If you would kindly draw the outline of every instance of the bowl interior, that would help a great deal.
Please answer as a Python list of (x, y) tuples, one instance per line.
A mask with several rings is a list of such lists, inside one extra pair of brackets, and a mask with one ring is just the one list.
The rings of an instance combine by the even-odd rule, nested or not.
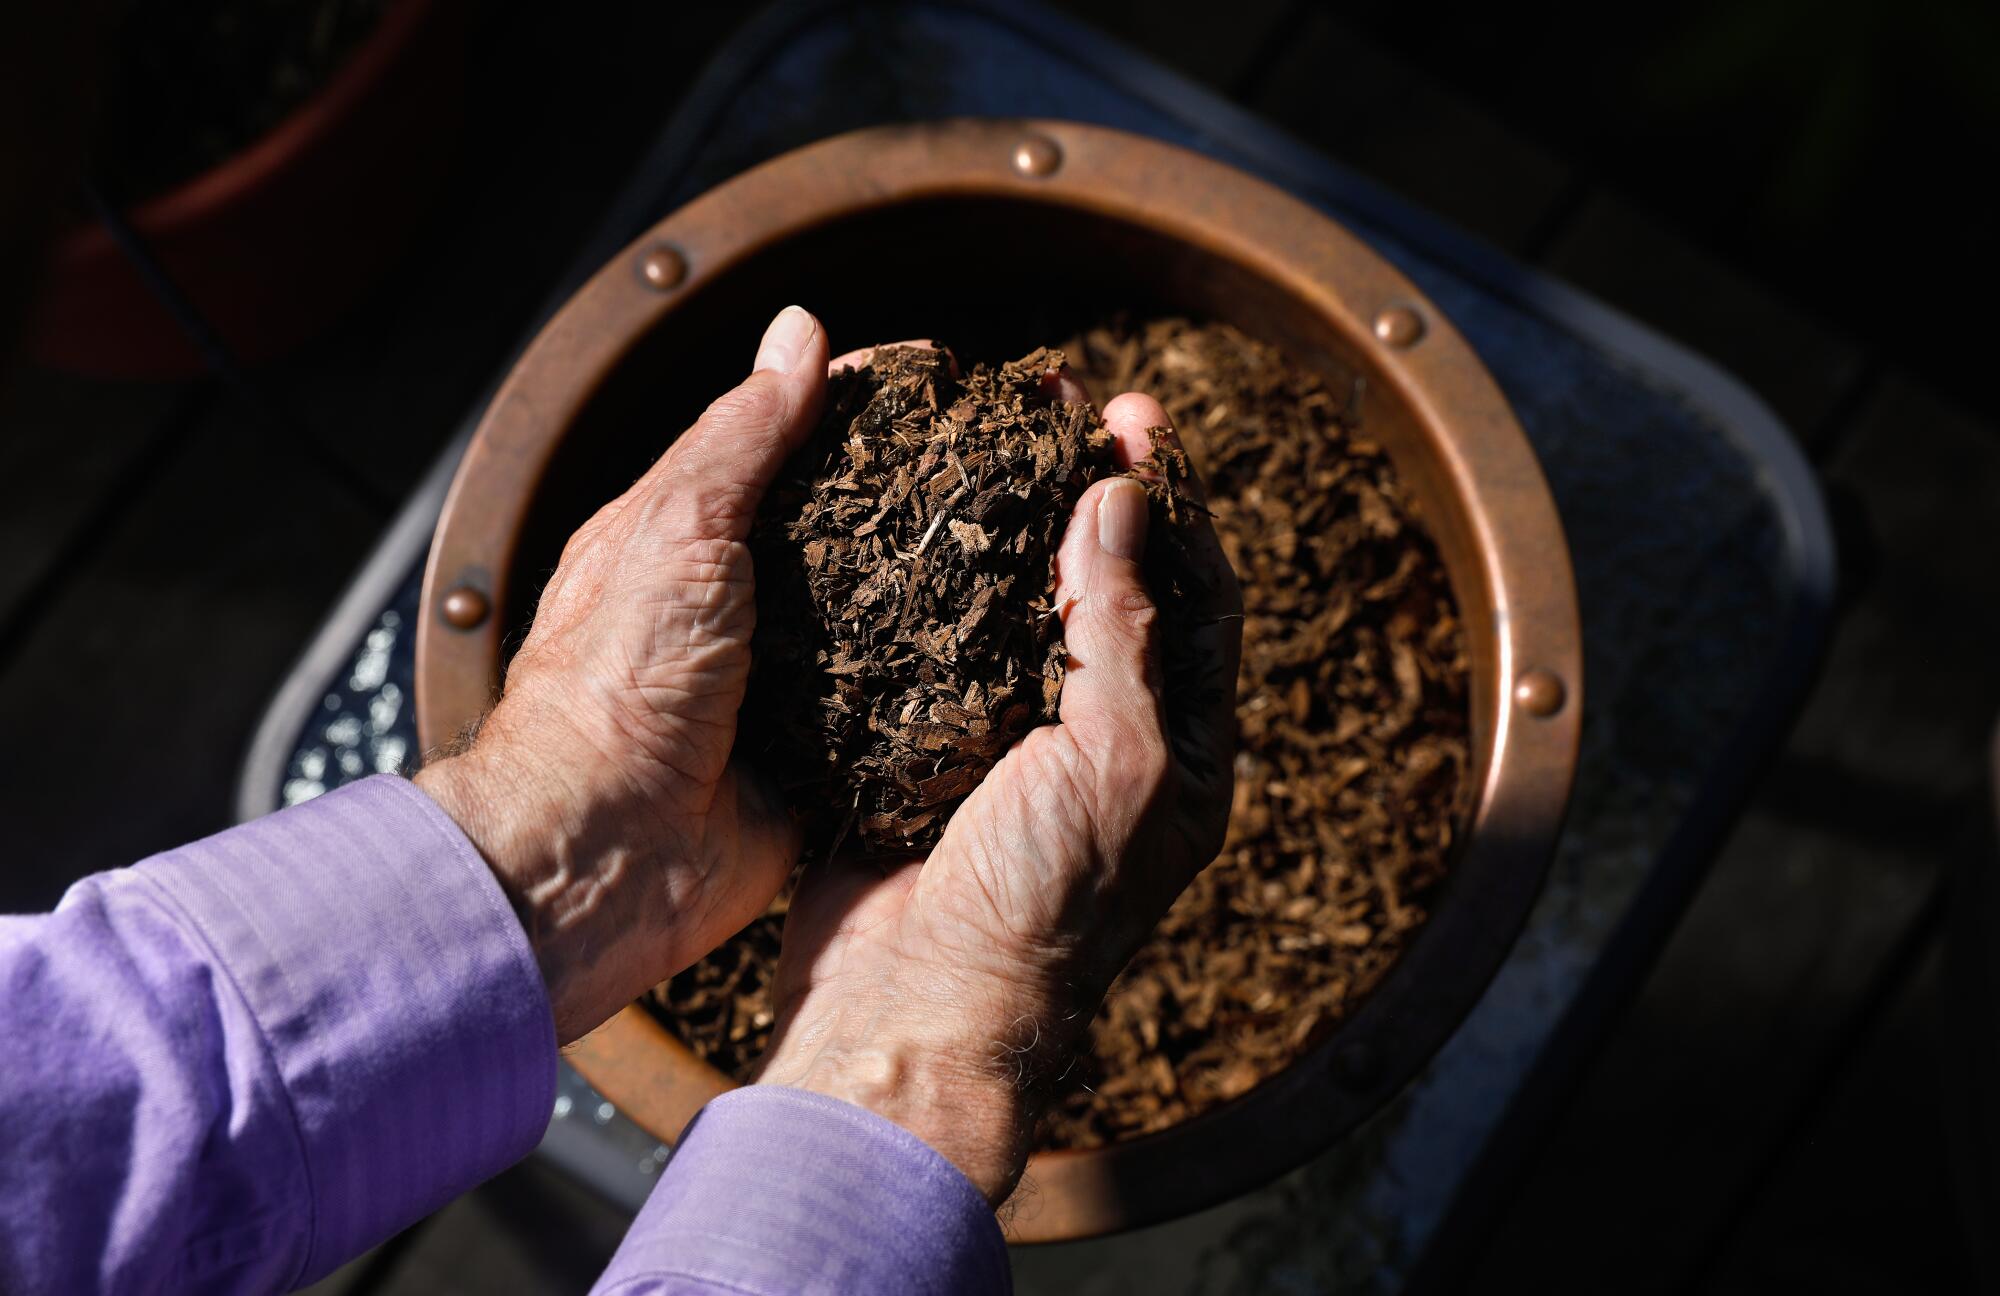
[[(1073, 1239), (1177, 1216), (1258, 1185), (1333, 1142), (1389, 1100), (1445, 1040), (1490, 981), (1539, 890), (1575, 766), (1581, 709), (1579, 635), (1568, 558), (1546, 486), (1507, 404), (1462, 337), (1390, 267), (1322, 215), (1243, 174), (1158, 142), (1077, 123), (964, 121), (878, 129), (832, 138), (745, 173), (678, 212), (606, 266), (535, 342), (489, 409), (439, 524), (419, 632), (417, 701), (425, 743), (444, 743), (491, 701), (496, 649), (502, 669), (570, 532), (603, 503), (628, 487), (747, 365), (759, 330), (785, 303), (801, 302), (822, 316), (838, 349), (931, 336), (972, 360), (1003, 360), (1065, 339), (1116, 310), (1229, 322), (1359, 395), (1362, 434), (1388, 451), (1438, 546), (1457, 599), (1471, 661), (1470, 729), (1474, 802), (1428, 921), (1381, 982), (1335, 1032), (1248, 1093), (1167, 1130), (1091, 1150), (1038, 1153), (1030, 1169), (1038, 1194), (1013, 1217), (1024, 1240)], [(726, 1083), (636, 1005), (575, 1047), (575, 1065), (649, 1132), (668, 1141)], [(686, 253), (690, 278), (662, 294), (638, 274), (639, 258), (660, 238)], [(468, 628), (448, 621), (440, 600), (456, 588), (492, 591), (496, 616)], [(1009, 162), (1024, 131), (1055, 143), (1061, 167), (1029, 177)], [(1532, 669), (1553, 674), (1555, 703), (1545, 711), (1511, 701), (1515, 676)], [(1397, 306), (1415, 312), (1417, 335), (1369, 330)]]
[(762, 247), (706, 280), (630, 347), (606, 380), (588, 395), (557, 449), (529, 508), (513, 558), (503, 616), (510, 648), (532, 617), (535, 599), (571, 532), (601, 504), (625, 489), (746, 365), (761, 327), (784, 304), (799, 301), (824, 319), (836, 351), (900, 339), (935, 338), (971, 360), (1000, 361), (1064, 339), (1115, 310), (1183, 314), (1230, 323), (1324, 373), (1339, 392), (1360, 376), (1362, 433), (1384, 446), (1416, 496), (1422, 519), (1438, 540), (1467, 632), (1472, 664), (1473, 786), (1484, 787), (1492, 753), (1496, 650), (1492, 596), (1473, 539), (1468, 506), (1439, 469), (1433, 433), (1413, 410), (1406, 394), (1371, 363), (1368, 348), (1342, 332), (1338, 322), (1227, 257), (1122, 221), (1075, 208), (983, 196), (904, 201), (833, 220)]

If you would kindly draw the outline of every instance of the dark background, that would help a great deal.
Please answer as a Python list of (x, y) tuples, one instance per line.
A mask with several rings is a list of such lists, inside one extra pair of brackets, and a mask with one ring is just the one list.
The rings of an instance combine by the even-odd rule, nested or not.
[[(2000, 710), (1999, 407), (1988, 379), (2000, 75), (2000, 7), (1919, 0), (1768, 0), (1664, 6), (1433, 4), (1064, 0), (1063, 6), (1517, 256), (1584, 287), (1732, 370), (1774, 407), (1823, 473), (1844, 545), (1843, 614), (1812, 702), (1659, 965), (1472, 1269), (1491, 1290), (1954, 1291), (1974, 1289), (1991, 1222), (1982, 1093), (1963, 1065), (1991, 1048), (1989, 1003), (1947, 957), (1952, 919), (1981, 932), (1977, 888), (1994, 856), (1985, 741)], [(266, 699), (400, 501), (492, 375), (696, 68), (741, 17), (723, 6), (608, 3), (486, 6), (473, 28), (466, 134), (447, 186), (396, 273), (326, 335), (256, 373), (260, 406), (221, 382), (109, 383), (20, 368), (0, 388), (0, 811), (10, 835), (0, 906), (45, 908), (71, 880), (226, 825), (236, 765)], [(407, 1244), (341, 1276), (344, 1291), (583, 1290), (620, 1231), (616, 1215), (531, 1165), (455, 1205)]]
[[(1572, 168), (1570, 201), (1585, 201), (1592, 187), (1621, 194), (1671, 226), (1674, 232), (1985, 413), (2000, 407), (1981, 380), (1992, 330), (1975, 325), (1971, 313), (1995, 285), (1994, 232), (2000, 225), (2000, 192), (1989, 180), (2000, 137), (2000, 6), (1877, 0), (1739, 0), (1651, 6), (1561, 4), (1511, 8), (1449, 0), (1437, 5), (1364, 4), (1337, 9), (1353, 26), (1458, 90), (1496, 121), (1536, 141)], [(1562, 221), (1561, 211), (1535, 237), (1550, 239)]]

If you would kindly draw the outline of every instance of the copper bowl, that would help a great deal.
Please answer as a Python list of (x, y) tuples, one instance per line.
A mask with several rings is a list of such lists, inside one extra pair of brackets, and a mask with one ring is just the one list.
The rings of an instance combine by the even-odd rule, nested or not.
[[(1508, 404), (1463, 337), (1397, 271), (1328, 217), (1248, 175), (1175, 147), (1118, 131), (1063, 122), (957, 121), (870, 129), (826, 140), (756, 167), (668, 216), (590, 280), (536, 338), (492, 402), (451, 487), (425, 577), (415, 679), (420, 737), (432, 748), (475, 719), (496, 695), (504, 655), (571, 528), (632, 481), (744, 363), (761, 325), (785, 302), (802, 301), (822, 315), (838, 347), (908, 336), (941, 336), (971, 355), (1013, 353), (1061, 336), (1094, 305), (1169, 309), (1231, 322), (1311, 365), (1365, 376), (1362, 423), (1389, 451), (1439, 542), (1471, 641), (1475, 808), (1427, 926), (1360, 1009), (1284, 1071), (1233, 1102), (1163, 1132), (1099, 1149), (1038, 1154), (1013, 1221), (1020, 1240), (1074, 1239), (1175, 1217), (1256, 1187), (1333, 1142), (1405, 1084), (1453, 1030), (1490, 981), (1537, 895), (1571, 787), (1580, 731), (1581, 638), (1569, 555), (1547, 485)], [(589, 1081), (651, 1134), (669, 1142), (726, 1081), (635, 1005), (574, 1048), (570, 1060)]]

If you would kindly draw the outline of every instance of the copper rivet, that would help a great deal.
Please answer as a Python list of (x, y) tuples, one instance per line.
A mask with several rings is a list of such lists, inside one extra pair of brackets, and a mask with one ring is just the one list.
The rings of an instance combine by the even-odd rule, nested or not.
[(641, 272), (646, 282), (655, 289), (664, 291), (676, 287), (683, 282), (687, 273), (687, 261), (681, 252), (670, 246), (658, 245), (646, 252), (641, 262)]
[(1062, 156), (1061, 149), (1054, 141), (1039, 135), (1027, 137), (1017, 145), (1013, 154), (1012, 164), (1016, 172), (1026, 177), (1043, 178), (1053, 174), (1061, 164)]
[(1375, 319), (1373, 329), (1375, 336), (1385, 344), (1398, 348), (1406, 348), (1420, 340), (1424, 335), (1425, 327), (1422, 317), (1413, 309), (1406, 306), (1397, 306), (1383, 310)]
[(488, 615), (489, 604), (485, 595), (476, 589), (461, 585), (448, 592), (443, 599), (441, 609), (444, 620), (453, 627), (460, 630), (470, 630), (482, 623)]
[(1526, 712), (1537, 717), (1551, 717), (1561, 710), (1566, 700), (1566, 690), (1561, 680), (1549, 670), (1537, 668), (1524, 672), (1518, 679), (1514, 689), (1515, 702)]

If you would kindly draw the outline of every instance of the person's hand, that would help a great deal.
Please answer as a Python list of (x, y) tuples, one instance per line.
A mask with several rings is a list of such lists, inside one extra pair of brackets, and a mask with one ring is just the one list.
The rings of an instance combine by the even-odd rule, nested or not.
[(816, 423), (825, 393), (828, 357), (825, 332), (807, 311), (790, 306), (769, 325), (747, 380), (717, 400), (640, 480), (576, 531), (541, 597), (533, 625), (508, 670), (504, 693), (464, 753), (426, 766), (416, 779), (479, 848), (522, 918), (550, 991), (559, 1042), (579, 1038), (651, 986), (702, 956), (761, 912), (780, 888), (798, 854), (797, 831), (783, 806), (730, 757), (747, 677), (755, 610), (748, 530), (765, 489)]
[[(928, 858), (885, 871), (877, 861), (832, 860), (809, 870), (790, 906), (775, 987), (779, 1020), (759, 1080), (822, 1092), (888, 1116), (942, 1151), (996, 1206), (1014, 1189), (1049, 1089), (1069, 1065), (1110, 982), (1190, 880), (1220, 849), (1231, 799), (1241, 596), (1211, 531), (1203, 526), (1195, 557), (1208, 579), (1207, 606), (1187, 610), (1188, 630), (1206, 668), (1200, 679), (1164, 697), (1158, 615), (1142, 575), (1149, 507), (1139, 484), (1125, 478), (1096, 484), (1078, 503), (1058, 556), (1058, 596), (1071, 658), (1056, 725), (1036, 729), (1002, 759), (957, 812)], [(1149, 454), (1148, 429), (1168, 426), (1165, 411), (1149, 397), (1127, 393), (1103, 410), (1126, 465)]]

